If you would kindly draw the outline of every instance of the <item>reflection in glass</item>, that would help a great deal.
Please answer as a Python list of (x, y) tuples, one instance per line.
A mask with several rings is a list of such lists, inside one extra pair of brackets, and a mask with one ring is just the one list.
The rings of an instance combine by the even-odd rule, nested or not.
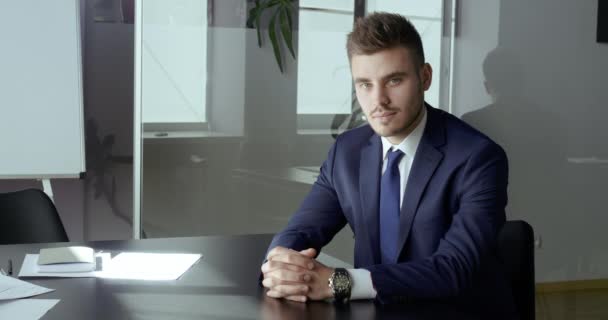
[(142, 74), (143, 82), (142, 89), (143, 123), (206, 123), (206, 87), (207, 65), (207, 1), (196, 1), (192, 0), (175, 2), (161, 1), (145, 1), (143, 8), (143, 17)]

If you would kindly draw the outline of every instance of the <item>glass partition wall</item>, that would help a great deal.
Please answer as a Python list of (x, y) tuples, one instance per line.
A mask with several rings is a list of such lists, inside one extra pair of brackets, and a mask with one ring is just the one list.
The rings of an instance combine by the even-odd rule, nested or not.
[[(345, 49), (345, 36), (356, 17), (377, 10), (398, 12), (410, 18), (422, 35), (428, 62), (433, 66), (433, 85), (425, 97), (429, 103), (460, 117), (492, 138), (506, 149), (510, 164), (508, 219), (525, 219), (535, 228), (536, 278), (539, 283), (608, 279), (608, 239), (605, 195), (608, 188), (608, 131), (606, 127), (608, 91), (604, 89), (608, 72), (608, 44), (597, 41), (598, 1), (476, 1), (302, 0), (293, 4), (295, 60), (285, 45), (281, 44), (283, 73), (279, 70), (268, 34), (268, 19), (262, 19), (262, 47), (258, 47), (256, 30), (245, 26), (253, 1), (209, 1), (140, 1), (140, 51), (136, 57), (142, 65), (136, 77), (140, 85), (140, 138), (141, 202), (141, 234), (147, 237), (258, 233), (274, 233), (282, 228), (309, 190), (336, 134), (364, 123), (353, 95)], [(326, 252), (346, 261), (352, 262), (352, 232), (345, 227)]]
[[(268, 33), (268, 19), (262, 18), (262, 47), (258, 46), (257, 31), (245, 25), (254, 1), (210, 1), (192, 0), (172, 1), (148, 0), (139, 2), (140, 23), (138, 62), (140, 116), (138, 122), (141, 157), (139, 186), (141, 190), (139, 234), (144, 237), (165, 237), (222, 234), (273, 233), (282, 229), (314, 182), (318, 171), (337, 133), (366, 123), (354, 98), (345, 43), (355, 17), (373, 11), (387, 10), (407, 14), (420, 30), (428, 52), (427, 59), (439, 70), (449, 70), (449, 65), (442, 65), (442, 54), (449, 58), (449, 46), (441, 44), (449, 40), (449, 32), (442, 34), (444, 6), (442, 0), (425, 1), (422, 9), (417, 1), (396, 5), (391, 1), (324, 1), (303, 0), (292, 4), (294, 59), (280, 34), (282, 73), (277, 63)], [(352, 232), (344, 229), (329, 249), (329, 253), (348, 262), (352, 261)], [(446, 76), (438, 76), (427, 96), (430, 103), (440, 106), (440, 98), (447, 102), (447, 95), (441, 96), (440, 87), (448, 82)]]

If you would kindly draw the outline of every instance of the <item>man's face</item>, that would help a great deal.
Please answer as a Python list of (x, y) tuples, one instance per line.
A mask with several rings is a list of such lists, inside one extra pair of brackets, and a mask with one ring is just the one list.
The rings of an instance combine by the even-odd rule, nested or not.
[(352, 55), (351, 60), (351, 70), (355, 85), (357, 98), (368, 121), (373, 129), (378, 135), (386, 137), (392, 144), (398, 144), (415, 128), (422, 118), (423, 114), (424, 91), (428, 90), (431, 84), (432, 72), (430, 65), (425, 64), (417, 68), (414, 57), (407, 48), (398, 47), (390, 49), (386, 49), (370, 55)]

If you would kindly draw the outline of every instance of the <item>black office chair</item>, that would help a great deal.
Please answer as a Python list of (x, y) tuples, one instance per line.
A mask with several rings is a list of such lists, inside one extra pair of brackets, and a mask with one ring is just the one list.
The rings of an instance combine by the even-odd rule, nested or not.
[(0, 244), (13, 244), (32, 243), (55, 242), (67, 242), (69, 240), (61, 221), (55, 206), (51, 200), (45, 193), (40, 190), (34, 189), (28, 189), (20, 191), (0, 194)]
[(535, 319), (535, 285), (534, 262), (534, 236), (532, 227), (525, 221), (518, 220), (516, 221), (507, 221), (500, 232), (498, 240), (498, 254), (503, 263), (506, 272), (509, 277), (517, 310), (522, 320), (531, 320)]

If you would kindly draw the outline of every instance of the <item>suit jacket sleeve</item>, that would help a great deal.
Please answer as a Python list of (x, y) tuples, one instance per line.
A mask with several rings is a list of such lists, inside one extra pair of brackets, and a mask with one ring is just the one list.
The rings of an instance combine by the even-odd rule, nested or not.
[(314, 248), (319, 252), (322, 247), (329, 243), (335, 234), (346, 225), (346, 220), (341, 209), (336, 192), (332, 184), (333, 170), (336, 151), (337, 147), (337, 143), (332, 146), (329, 152), (328, 157), (321, 167), (317, 180), (297, 211), (292, 217), (284, 230), (275, 236), (269, 247), (269, 250), (277, 246), (281, 246), (293, 249), (298, 251), (310, 248)]
[(456, 296), (472, 286), (474, 273), (479, 270), (483, 257), (494, 252), (498, 232), (506, 220), (504, 210), (507, 200), (507, 188), (508, 166), (506, 156), (501, 148), (494, 143), (488, 142), (477, 148), (464, 164), (455, 187), (451, 192), (456, 192), (460, 201), (459, 209), (453, 213), (450, 227), (439, 243), (437, 250), (427, 258), (394, 264), (374, 265), (365, 268), (371, 272), (372, 280), (380, 302), (402, 301), (410, 299), (443, 298)]

